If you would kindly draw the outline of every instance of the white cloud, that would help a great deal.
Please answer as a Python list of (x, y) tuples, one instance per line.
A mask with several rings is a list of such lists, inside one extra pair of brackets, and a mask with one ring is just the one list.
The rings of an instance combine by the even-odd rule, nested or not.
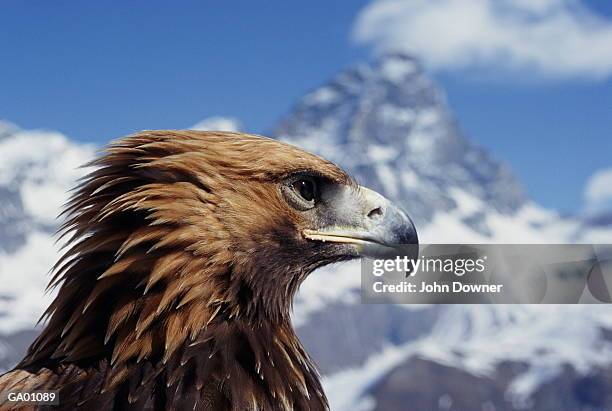
[(585, 207), (585, 211), (591, 213), (596, 213), (604, 210), (608, 210), (612, 209), (612, 168), (610, 168), (597, 171), (592, 175), (586, 185), (584, 193)]
[(612, 21), (590, 10), (579, 0), (376, 0), (362, 10), (354, 26), (353, 38), (357, 43), (372, 46), (376, 52), (401, 50), (419, 55), (432, 69), (449, 69), (483, 67), (510, 70), (527, 70), (551, 77), (585, 77), (599, 79), (612, 75)]
[(235, 118), (215, 116), (215, 117), (206, 118), (189, 128), (195, 130), (210, 131), (232, 131), (236, 132), (241, 130), (242, 126), (240, 122)]

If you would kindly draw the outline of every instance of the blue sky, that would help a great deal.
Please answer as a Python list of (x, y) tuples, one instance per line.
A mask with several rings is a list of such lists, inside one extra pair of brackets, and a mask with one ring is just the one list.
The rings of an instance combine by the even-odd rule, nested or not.
[[(0, 117), (26, 128), (56, 129), (79, 141), (91, 141), (99, 144), (133, 131), (148, 128), (183, 128), (214, 115), (237, 117), (248, 131), (265, 133), (299, 97), (345, 67), (370, 57), (376, 51), (405, 32), (373, 33), (378, 40), (356, 40), (355, 25), (369, 1), (335, 2), (313, 0), (306, 2), (99, 1), (95, 2), (8, 0), (0, 4)], [(446, 92), (452, 109), (466, 134), (509, 164), (538, 203), (570, 213), (581, 209), (584, 186), (595, 171), (612, 166), (612, 82), (605, 61), (601, 61), (603, 73), (592, 74), (588, 67), (596, 67), (600, 59), (575, 67), (570, 59), (565, 64), (574, 72), (550, 74), (550, 60), (533, 60), (534, 69), (505, 70), (503, 61), (485, 62), (485, 68), (449, 64), (448, 53), (431, 54), (425, 43), (422, 56)], [(612, 2), (586, 2), (588, 9), (603, 19), (612, 19)], [(506, 44), (508, 53), (521, 61), (520, 49)], [(603, 33), (599, 47), (607, 47)], [(584, 47), (585, 55), (597, 54)]]

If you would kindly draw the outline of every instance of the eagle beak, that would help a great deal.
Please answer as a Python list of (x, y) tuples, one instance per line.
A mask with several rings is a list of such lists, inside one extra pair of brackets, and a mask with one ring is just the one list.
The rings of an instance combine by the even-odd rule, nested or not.
[(360, 186), (357, 190), (353, 188), (345, 188), (336, 193), (328, 202), (333, 215), (329, 224), (316, 230), (304, 230), (302, 235), (309, 240), (336, 243), (349, 245), (359, 257), (382, 258), (394, 258), (398, 256), (406, 256), (410, 258), (418, 258), (418, 237), (414, 224), (405, 212), (377, 192)]

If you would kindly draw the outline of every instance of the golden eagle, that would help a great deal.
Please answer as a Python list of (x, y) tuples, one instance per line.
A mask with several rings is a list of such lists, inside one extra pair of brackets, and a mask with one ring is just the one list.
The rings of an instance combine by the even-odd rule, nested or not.
[[(50, 389), (59, 391), (60, 409), (103, 410), (107, 409), (327, 410), (328, 406), (315, 366), (295, 334), (290, 317), (292, 300), (300, 284), (314, 269), (334, 262), (395, 251), (402, 244), (418, 242), (414, 226), (405, 214), (380, 195), (357, 185), (346, 173), (332, 163), (290, 145), (264, 137), (229, 132), (146, 131), (113, 142), (98, 159), (89, 164), (95, 170), (82, 179), (66, 208), (62, 236), (66, 236), (67, 250), (55, 265), (50, 287), (60, 286), (57, 296), (43, 316), (48, 322), (17, 367), (0, 378), (0, 392)], [(0, 408), (15, 406), (7, 402)]]

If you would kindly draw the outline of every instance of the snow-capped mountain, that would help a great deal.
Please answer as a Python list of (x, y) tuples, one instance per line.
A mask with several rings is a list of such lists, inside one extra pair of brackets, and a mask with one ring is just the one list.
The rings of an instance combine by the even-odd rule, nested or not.
[(57, 227), (56, 219), (63, 203), (67, 201), (67, 190), (74, 186), (76, 179), (85, 171), (78, 168), (91, 159), (94, 153), (93, 146), (73, 142), (58, 132), (39, 130), (23, 130), (12, 124), (0, 121), (0, 208), (0, 369), (11, 366), (36, 333), (33, 326), (51, 300), (51, 295), (44, 293), (48, 280), (46, 274), (57, 257), (60, 245), (55, 243), (53, 234)]
[[(596, 387), (610, 375), (612, 307), (575, 306), (404, 306), (358, 305), (358, 267), (346, 266), (317, 272), (304, 285), (294, 310), (301, 334), (327, 373), (326, 385), (335, 409), (407, 409), (454, 409), (583, 409), (612, 407), (612, 398), (581, 396), (583, 378), (591, 378)], [(514, 243), (612, 242), (612, 230), (610, 226), (565, 218), (530, 201), (507, 167), (463, 136), (448, 108), (443, 95), (414, 58), (399, 54), (392, 54), (345, 71), (304, 97), (274, 130), (277, 137), (306, 148), (339, 163), (364, 184), (373, 187), (401, 205), (415, 218), (422, 243)], [(564, 383), (572, 393), (562, 396), (549, 387)]]
[(71, 185), (80, 173), (78, 167), (93, 154), (90, 146), (73, 144), (64, 136), (57, 132), (43, 131), (24, 131), (9, 123), (0, 121), (0, 151), (2, 158), (0, 165), (0, 233), (2, 240), (0, 248), (13, 253), (22, 246), (30, 233), (34, 231), (51, 232), (56, 225), (57, 212), (66, 200), (66, 187)]
[[(610, 409), (612, 402), (605, 385), (612, 381), (612, 308), (588, 306), (436, 306), (362, 305), (359, 299), (359, 263), (351, 263), (320, 270), (304, 283), (295, 304), (294, 321), (305, 345), (317, 360), (325, 376), (325, 385), (334, 410), (381, 409), (509, 410), (535, 407), (554, 410)], [(373, 187), (398, 203), (414, 216), (422, 243), (465, 242), (549, 243), (568, 242), (612, 242), (610, 224), (566, 219), (531, 202), (507, 167), (461, 134), (440, 90), (411, 56), (395, 54), (346, 70), (301, 99), (273, 130), (274, 136), (321, 154), (349, 170), (362, 184)], [(36, 332), (34, 324), (52, 297), (44, 292), (48, 272), (58, 253), (52, 234), (58, 223), (53, 219), (82, 169), (76, 168), (93, 157), (94, 149), (51, 131), (26, 131), (3, 121), (0, 125), (0, 331), (0, 369), (12, 366)], [(234, 119), (216, 118), (198, 123), (197, 128), (238, 129), (239, 125)]]

